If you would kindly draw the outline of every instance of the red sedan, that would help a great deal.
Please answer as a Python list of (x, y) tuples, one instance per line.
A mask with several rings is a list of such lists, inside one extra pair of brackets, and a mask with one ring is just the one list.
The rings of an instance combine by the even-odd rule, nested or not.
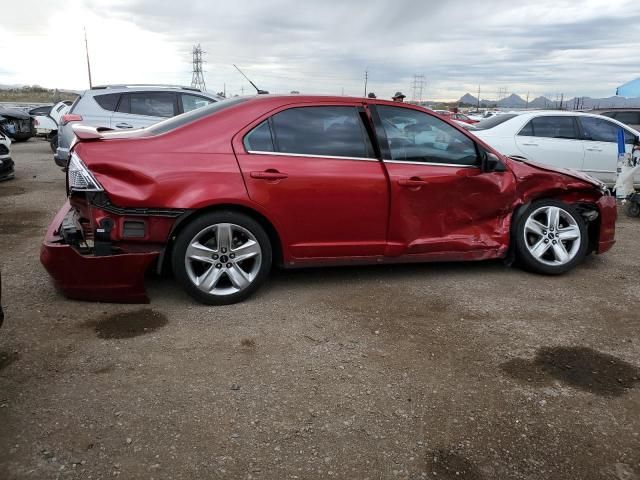
[(534, 272), (558, 274), (575, 267), (591, 250), (601, 254), (613, 246), (616, 214), (615, 200), (599, 181), (575, 171), (563, 171), (502, 156), (467, 131), (421, 107), (372, 99), (314, 96), (259, 96), (218, 102), (140, 130), (123, 132), (104, 132), (78, 125), (67, 175), (69, 199), (49, 226), (40, 258), (62, 292), (70, 298), (106, 301), (146, 301), (143, 280), (145, 272), (152, 266), (159, 272), (170, 268), (180, 284), (197, 300), (211, 304), (230, 304), (248, 297), (266, 280), (273, 264), (286, 268), (319, 265), (500, 259), (515, 260)]

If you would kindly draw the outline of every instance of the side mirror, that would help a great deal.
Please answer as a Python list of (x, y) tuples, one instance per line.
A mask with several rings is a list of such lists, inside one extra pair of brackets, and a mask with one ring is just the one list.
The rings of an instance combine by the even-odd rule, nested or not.
[(494, 154), (490, 152), (482, 152), (482, 171), (487, 172), (506, 172), (506, 167), (502, 161)]

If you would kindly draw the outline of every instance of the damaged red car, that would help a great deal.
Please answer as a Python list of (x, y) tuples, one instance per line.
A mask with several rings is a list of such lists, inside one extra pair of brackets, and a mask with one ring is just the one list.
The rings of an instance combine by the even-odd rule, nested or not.
[(222, 101), (136, 131), (106, 132), (78, 125), (67, 174), (68, 200), (48, 228), (40, 259), (64, 295), (77, 299), (130, 302), (145, 302), (144, 275), (150, 269), (160, 272), (169, 269), (184, 289), (197, 300), (210, 304), (229, 304), (245, 299), (266, 281), (273, 264), (286, 268), (327, 265), (499, 259), (516, 260), (527, 269), (544, 274), (560, 274), (578, 265), (588, 252), (605, 253), (614, 243), (616, 204), (602, 183), (586, 175), (504, 157), (467, 131), (421, 107), (372, 99), (336, 97), (259, 95)]

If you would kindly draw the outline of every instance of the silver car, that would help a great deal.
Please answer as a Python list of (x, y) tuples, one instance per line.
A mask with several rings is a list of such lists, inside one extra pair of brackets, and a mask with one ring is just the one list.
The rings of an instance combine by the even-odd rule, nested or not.
[(175, 116), (223, 99), (216, 95), (212, 95), (195, 88), (165, 85), (109, 85), (98, 86), (86, 91), (78, 97), (67, 114), (61, 118), (58, 134), (58, 146), (54, 156), (56, 164), (65, 168), (69, 157), (69, 149), (74, 137), (72, 123), (79, 123), (90, 126), (107, 128), (116, 130), (146, 127), (166, 118)]

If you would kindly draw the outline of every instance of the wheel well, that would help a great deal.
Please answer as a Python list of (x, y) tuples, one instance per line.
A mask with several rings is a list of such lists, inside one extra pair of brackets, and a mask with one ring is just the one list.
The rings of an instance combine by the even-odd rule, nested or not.
[(164, 272), (171, 264), (171, 256), (176, 237), (192, 220), (204, 214), (217, 211), (233, 211), (247, 215), (251, 217), (259, 223), (265, 230), (270, 240), (273, 251), (273, 264), (279, 266), (283, 264), (283, 256), (281, 239), (277, 231), (271, 222), (264, 216), (258, 212), (250, 208), (244, 206), (233, 204), (219, 204), (195, 210), (178, 220), (171, 231), (165, 248), (160, 257), (157, 269), (158, 274)]

